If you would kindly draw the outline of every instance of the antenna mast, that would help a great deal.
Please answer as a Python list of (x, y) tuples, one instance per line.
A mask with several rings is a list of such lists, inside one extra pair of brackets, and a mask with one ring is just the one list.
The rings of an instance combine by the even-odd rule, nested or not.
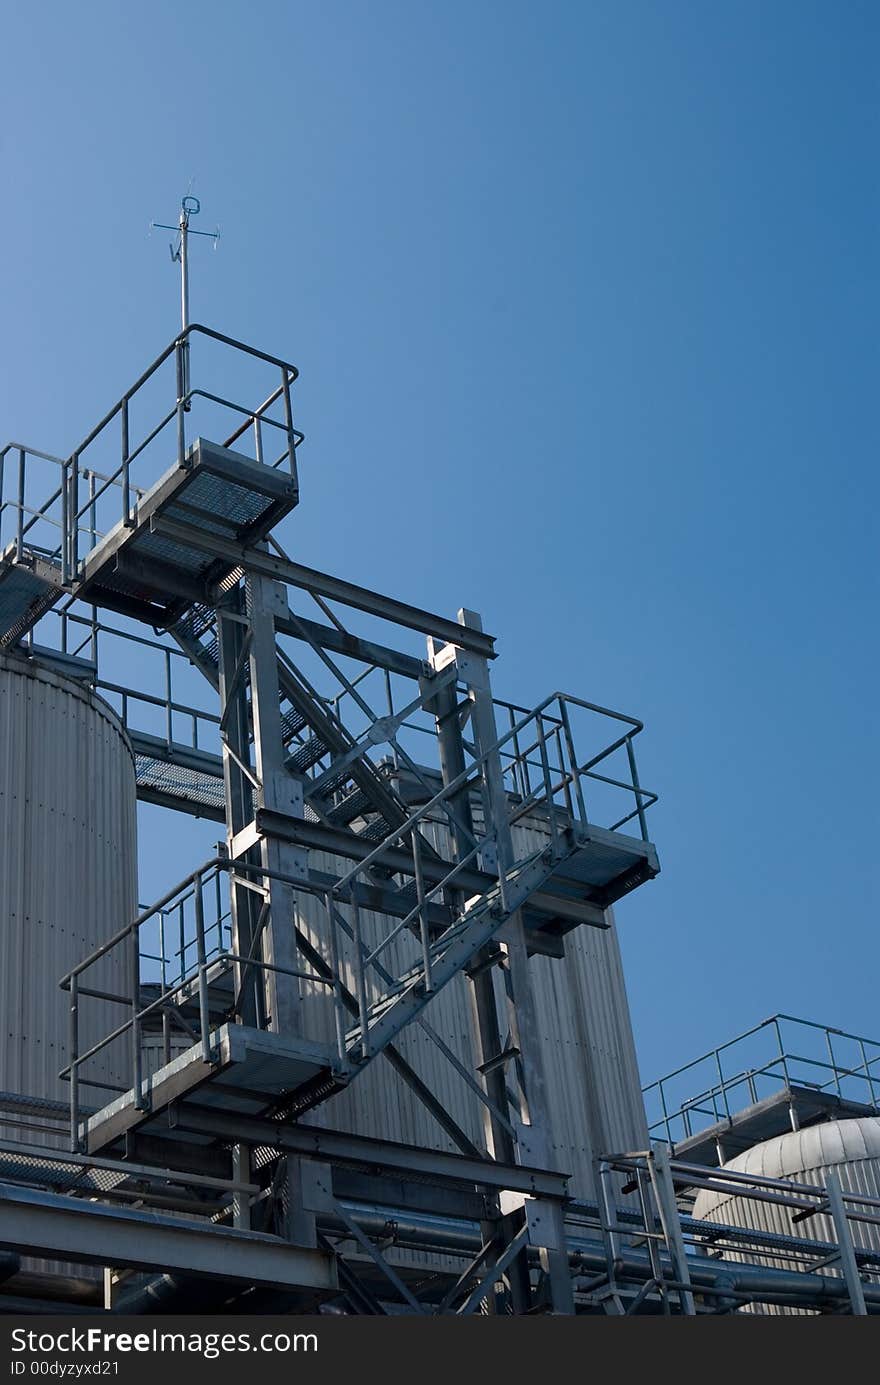
[[(177, 225), (153, 222), (151, 226), (156, 229), (178, 230), (179, 234), (178, 244), (169, 246), (172, 261), (181, 264), (181, 331), (185, 334), (190, 324), (189, 305), (189, 275), (188, 240), (190, 233), (211, 238), (215, 249), (219, 242), (220, 234), (219, 227), (213, 232), (200, 231), (190, 227), (190, 218), (200, 212), (200, 200), (189, 192), (183, 197)], [(184, 397), (189, 395), (189, 348), (186, 342), (184, 349)]]

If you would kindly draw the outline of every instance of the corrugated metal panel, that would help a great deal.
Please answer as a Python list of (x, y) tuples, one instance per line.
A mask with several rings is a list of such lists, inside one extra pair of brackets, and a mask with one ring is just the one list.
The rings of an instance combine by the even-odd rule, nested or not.
[[(554, 1156), (558, 1168), (572, 1174), (572, 1193), (587, 1198), (594, 1192), (593, 1153), (647, 1147), (648, 1138), (630, 1018), (615, 926), (609, 910), (610, 930), (581, 927), (566, 935), (564, 960), (535, 955), (530, 964), (542, 1039), (542, 1048), (555, 1141)], [(349, 1088), (306, 1119), (313, 1122), (433, 1148), (453, 1150), (455, 1145), (388, 1063), (379, 1062), (366, 1069)], [(412, 1025), (398, 1037), (397, 1046), (472, 1141), (482, 1143), (482, 1104), (421, 1027)], [(470, 1072), (475, 1071), (469, 987), (465, 978), (455, 979), (433, 1000), (424, 1015)], [(304, 987), (305, 1032), (332, 1044), (332, 1020), (323, 988)], [(380, 957), (391, 973), (419, 961), (418, 943), (408, 934), (399, 935)], [(366, 947), (371, 949), (392, 930), (396, 921), (363, 910), (360, 918)], [(301, 923), (320, 945), (327, 933), (322, 908), (300, 896)], [(540, 824), (518, 825), (516, 846), (535, 851), (548, 840)], [(314, 856), (315, 869), (343, 875), (348, 865), (329, 856)], [(430, 834), (438, 850), (449, 856), (452, 847), (442, 826), (435, 824)], [(382, 982), (374, 976), (369, 999), (379, 996)], [(496, 971), (500, 1014), (504, 1014), (500, 977)], [(350, 958), (344, 980), (354, 990)]]
[[(0, 1021), (0, 1089), (65, 1100), (70, 1088), (56, 1076), (68, 1058), (69, 1001), (57, 982), (77, 961), (133, 917), (136, 904), (136, 794), (133, 757), (122, 727), (108, 705), (78, 684), (20, 657), (0, 655)], [(122, 1008), (83, 998), (81, 1005), (80, 1053), (121, 1022)], [(130, 1084), (124, 1038), (90, 1062), (86, 1076), (121, 1086)], [(125, 990), (124, 959), (99, 962), (89, 973), (89, 985), (116, 993)], [(94, 1267), (24, 1258), (22, 1268), (94, 1278)], [(66, 1130), (55, 1137), (11, 1126), (0, 1126), (3, 1137), (69, 1148)], [(99, 1104), (112, 1093), (84, 1086), (82, 1101)]]
[[(880, 1118), (871, 1117), (823, 1123), (785, 1134), (755, 1146), (723, 1165), (725, 1169), (822, 1185), (829, 1170), (837, 1172), (843, 1190), (880, 1199)], [(794, 1223), (789, 1209), (777, 1204), (724, 1195), (701, 1189), (694, 1204), (694, 1217), (747, 1229), (764, 1230), (812, 1241), (836, 1241), (830, 1217), (818, 1214)], [(855, 1245), (867, 1249), (880, 1250), (880, 1227), (851, 1220), (850, 1225)], [(790, 1270), (789, 1264), (775, 1257), (724, 1253), (726, 1259)], [(776, 1315), (799, 1311), (767, 1306), (763, 1311)], [(822, 1272), (839, 1273), (832, 1266)]]
[[(69, 1004), (57, 981), (76, 962), (133, 916), (136, 903), (136, 797), (133, 758), (122, 728), (109, 707), (83, 687), (26, 659), (0, 655), (0, 1002), (4, 1037), (0, 1049), (0, 1088), (64, 1100), (69, 1089), (56, 1075), (68, 1058)], [(82, 1000), (80, 1052), (120, 1022), (121, 1011), (100, 1001)], [(128, 1086), (124, 1042), (92, 1062), (86, 1076)], [(96, 964), (88, 976), (89, 985), (116, 992), (124, 990), (124, 960)], [(107, 1094), (84, 1087), (83, 1101), (100, 1102)]]

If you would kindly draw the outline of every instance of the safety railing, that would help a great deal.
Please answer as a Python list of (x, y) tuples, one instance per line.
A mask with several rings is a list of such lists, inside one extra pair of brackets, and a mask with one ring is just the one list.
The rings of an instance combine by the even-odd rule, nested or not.
[[(477, 908), (487, 907), (492, 898), (466, 904), (464, 916), (436, 936), (432, 936), (428, 906), (449, 898), (450, 890), (461, 892), (459, 876), (475, 864), (497, 877), (497, 904), (504, 913), (511, 912), (510, 891), (518, 874), (549, 847), (554, 860), (563, 855), (563, 835), (572, 827), (586, 837), (595, 823), (588, 811), (589, 780), (596, 780), (629, 794), (635, 806), (607, 826), (611, 831), (638, 817), (642, 839), (648, 841), (645, 812), (658, 796), (640, 785), (632, 742), (643, 726), (636, 719), (558, 692), (518, 719), (510, 703), (511, 725), (492, 745), (391, 831), (328, 892), (326, 902), (329, 934), (334, 958), (339, 952), (337, 901), (350, 901), (357, 963), (358, 1025), (353, 1033), (336, 1033), (341, 1058), (347, 1052), (354, 1036), (363, 1057), (370, 1056), (370, 1019), (365, 970), (407, 928), (417, 929), (422, 957), (407, 979), (432, 994), (434, 965)], [(396, 848), (410, 853), (415, 894), (413, 906), (369, 953), (363, 945), (355, 887), (375, 862)], [(579, 760), (572, 731), (573, 708), (625, 724), (628, 730), (583, 762)], [(420, 829), (439, 820), (466, 849), (431, 886), (425, 881), (424, 856), (432, 848)], [(517, 849), (510, 829), (525, 818), (540, 818), (548, 836), (538, 848)], [(625, 752), (630, 776), (626, 781), (600, 774), (595, 767), (619, 751)], [(455, 804), (476, 793), (482, 798), (483, 810), (468, 823)], [(499, 809), (498, 797), (493, 791), (492, 772), (498, 766), (504, 803), (500, 821), (492, 819)]]
[[(112, 1044), (129, 1036), (131, 1087), (137, 1105), (147, 1102), (143, 1065), (144, 1027), (161, 1027), (166, 1060), (174, 1025), (211, 1060), (212, 994), (221, 972), (234, 972), (235, 986), (225, 1002), (228, 1018), (240, 1015), (243, 992), (261, 974), (275, 971), (329, 990), (334, 1002), (337, 1057), (340, 1069), (349, 1068), (356, 1048), (361, 1060), (370, 1056), (370, 1024), (390, 996), (412, 983), (433, 994), (435, 966), (480, 911), (494, 907), (506, 915), (522, 901), (514, 893), (520, 873), (543, 855), (550, 864), (575, 847), (571, 831), (585, 841), (595, 823), (588, 810), (589, 786), (595, 777), (627, 792), (635, 804), (620, 821), (638, 818), (646, 839), (645, 811), (657, 797), (639, 784), (631, 740), (642, 728), (637, 720), (557, 693), (519, 719), (459, 774), (386, 834), (331, 887), (299, 881), (265, 867), (219, 856), (206, 863), (67, 973), (60, 984), (70, 995), (70, 1052), (61, 1076), (70, 1082), (71, 1137), (76, 1143), (80, 1130), (80, 1086), (107, 1085), (83, 1070)], [(323, 938), (328, 955), (325, 966), (285, 968), (264, 960), (260, 942), (267, 911), (267, 884), (274, 878), (322, 902), (327, 915)], [(362, 930), (358, 885), (382, 857), (393, 859), (415, 895), (386, 934), (368, 943)], [(582, 762), (576, 751), (571, 722), (572, 709), (621, 722), (627, 730)], [(247, 955), (233, 950), (230, 891), (232, 881), (238, 889), (253, 889), (261, 902), (258, 922)], [(80, 1005), (87, 999), (124, 1007), (125, 1017), (95, 1043), (81, 1045)], [(429, 840), (431, 826), (444, 823), (459, 846), (455, 862), (441, 861)], [(525, 816), (544, 824), (538, 846), (516, 847), (511, 828)], [(384, 965), (391, 942), (408, 932), (417, 944), (405, 950), (408, 969), (389, 972)], [(632, 772), (628, 781), (598, 774), (594, 767), (616, 752), (623, 752)], [(88, 972), (103, 961), (112, 978), (121, 977), (125, 985), (94, 985)], [(353, 975), (356, 1028), (348, 1028), (353, 1002), (343, 983), (344, 966)], [(379, 999), (371, 1005), (368, 978), (381, 980)], [(461, 807), (462, 796), (476, 807), (465, 819)], [(432, 913), (433, 904), (443, 904), (440, 924)], [(482, 893), (475, 896), (473, 871), (477, 870)], [(153, 988), (145, 1004), (144, 984)]]
[[(880, 1104), (880, 1042), (786, 1014), (777, 1014), (643, 1088), (652, 1134), (675, 1144), (723, 1121), (730, 1121), (733, 1115), (775, 1092), (798, 1087), (859, 1099), (871, 1107)], [(714, 1079), (695, 1093), (682, 1096), (688, 1082), (710, 1076)], [(850, 1050), (846, 1058), (840, 1053), (844, 1045)], [(803, 1052), (813, 1043), (813, 1052)]]
[[(77, 582), (85, 556), (115, 524), (134, 525), (139, 499), (169, 466), (169, 450), (180, 468), (188, 466), (190, 441), (199, 433), (193, 425), (202, 417), (221, 418), (233, 414), (239, 421), (222, 445), (241, 449), (249, 437), (254, 461), (277, 469), (285, 465), (297, 484), (296, 450), (304, 436), (293, 424), (291, 387), (299, 375), (294, 365), (200, 324), (192, 324), (167, 346), (66, 459), (11, 443), (0, 449), (0, 553), (12, 542), (20, 558), (26, 545), (59, 563), (63, 584)], [(213, 390), (193, 386), (189, 359), (194, 339), (208, 341), (277, 372), (278, 382), (258, 403), (241, 403)], [(168, 370), (174, 373), (170, 388), (163, 381)], [(99, 467), (92, 459), (100, 454), (107, 462)], [(165, 444), (173, 432), (172, 450)]]
[[(665, 1310), (695, 1314), (698, 1300), (716, 1311), (728, 1312), (759, 1302), (794, 1308), (827, 1310), (830, 1303), (859, 1315), (880, 1311), (880, 1256), (877, 1252), (880, 1200), (848, 1187), (836, 1170), (827, 1170), (821, 1183), (684, 1163), (659, 1143), (648, 1151), (605, 1156), (598, 1163), (599, 1223), (606, 1246), (609, 1277), (601, 1285), (628, 1291), (626, 1312), (636, 1312), (650, 1294), (663, 1300)], [(755, 1205), (752, 1212), (725, 1223), (686, 1214), (680, 1204), (701, 1189), (718, 1199), (720, 1213), (729, 1199)], [(591, 1223), (594, 1209), (584, 1206), (585, 1220)], [(573, 1219), (580, 1215), (576, 1202), (569, 1208)], [(769, 1206), (773, 1209), (773, 1231), (769, 1229)]]
[[(256, 952), (257, 937), (252, 955), (241, 956), (233, 952), (229, 876), (263, 894), (256, 876), (272, 876), (272, 872), (218, 855), (201, 866), (82, 960), (59, 980), (61, 989), (69, 994), (69, 1059), (58, 1076), (69, 1083), (69, 1116), (71, 1147), (76, 1151), (82, 1146), (82, 1087), (125, 1091), (117, 1084), (85, 1073), (84, 1069), (122, 1040), (128, 1043), (128, 1063), (116, 1052), (112, 1065), (128, 1069), (135, 1106), (147, 1110), (149, 1097), (145, 1071), (145, 1036), (161, 1032), (163, 1062), (170, 1061), (172, 1036), (175, 1031), (184, 1047), (199, 1046), (205, 1063), (213, 1061), (212, 1030), (217, 1018), (211, 992), (232, 972), (281, 972), (320, 986), (332, 984), (316, 972), (286, 968), (264, 961)], [(126, 1017), (86, 1047), (82, 1047), (82, 1005), (87, 1000), (114, 1007)], [(238, 999), (235, 994), (223, 1002), (223, 1017), (234, 1017)], [(93, 985), (89, 973), (103, 961), (102, 985)]]

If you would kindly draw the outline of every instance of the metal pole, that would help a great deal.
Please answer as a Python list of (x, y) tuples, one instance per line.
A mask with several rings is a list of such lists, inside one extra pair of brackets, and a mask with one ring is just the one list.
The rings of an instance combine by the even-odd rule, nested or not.
[(430, 939), (420, 845), (420, 835), (417, 827), (411, 832), (411, 839), (418, 904), (425, 990), (426, 994), (430, 994), (433, 989), (431, 969)]
[(194, 884), (196, 939), (198, 963), (198, 991), (202, 1057), (206, 1064), (211, 1062), (210, 1031), (210, 1024), (208, 1004), (206, 949), (205, 945), (203, 887), (201, 875)]
[(580, 823), (584, 828), (588, 825), (586, 809), (581, 780), (579, 773), (567, 704), (565, 698), (559, 698), (561, 717), (568, 754), (570, 772), (573, 776)]
[(184, 201), (179, 216), (179, 225), (181, 241), (180, 248), (181, 280), (181, 318), (182, 332), (186, 332), (189, 325), (189, 286), (188, 263), (188, 238), (189, 216), (188, 210)]
[(129, 406), (128, 396), (122, 400), (121, 417), (123, 481), (123, 522), (125, 527), (132, 527), (130, 496), (129, 429)]
[(137, 926), (134, 922), (129, 928), (130, 946), (131, 1010), (131, 1036), (132, 1082), (135, 1108), (139, 1110), (146, 1109), (142, 1088), (141, 1026), (139, 1017), (140, 995), (140, 976), (139, 935)]
[(668, 1149), (663, 1143), (655, 1143), (648, 1157), (648, 1167), (662, 1227), (677, 1283), (683, 1286), (677, 1290), (681, 1311), (685, 1315), (695, 1315), (696, 1311), (693, 1294), (690, 1287), (690, 1276), (670, 1165)]
[(332, 974), (334, 995), (334, 1019), (337, 1053), (340, 1065), (344, 1066), (347, 1057), (343, 991), (343, 987), (340, 972), (340, 964), (337, 927), (333, 904), (332, 895), (328, 892), (324, 896), (328, 925), (328, 938), (330, 950), (330, 962)]
[(642, 839), (648, 841), (648, 833), (634, 750), (631, 735), (626, 740), (627, 752), (634, 794), (636, 799), (638, 817)]
[(185, 420), (184, 416), (187, 406), (186, 402), (188, 366), (187, 354), (188, 346), (187, 342), (182, 339), (177, 344), (175, 351), (177, 390), (177, 439), (178, 465), (183, 468), (186, 463), (186, 439)]
[(78, 974), (74, 973), (70, 979), (70, 1008), (69, 1053), (68, 1058), (70, 1069), (70, 1090), (69, 1094), (70, 1114), (70, 1134), (71, 1150), (75, 1153), (79, 1151), (78, 1084)]
[(352, 932), (354, 944), (354, 958), (356, 989), (358, 1005), (362, 1058), (366, 1059), (369, 1054), (368, 1033), (368, 1011), (360, 913), (360, 909), (352, 891), (351, 907), (352, 915)]
[(19, 448), (18, 487), (18, 497), (19, 501), (16, 548), (16, 556), (20, 561), (23, 551), (23, 541), (25, 494), (25, 483), (26, 465), (24, 448)]
[(847, 1216), (839, 1176), (836, 1171), (829, 1171), (826, 1175), (825, 1181), (830, 1212), (839, 1246), (842, 1272), (850, 1299), (853, 1315), (866, 1316), (867, 1312), (864, 1294), (864, 1288), (859, 1274), (851, 1230)]
[(71, 526), (71, 547), (70, 575), (75, 580), (78, 575), (79, 561), (79, 453), (73, 452), (71, 459), (71, 474), (70, 478), (71, 490), (69, 513), (69, 518)]
[(70, 505), (68, 461), (62, 464), (61, 501), (61, 509), (62, 513), (61, 522), (62, 527), (61, 542), (61, 565), (62, 583), (66, 585), (69, 579), (70, 571), (69, 516)]
[(292, 409), (290, 391), (290, 381), (287, 369), (282, 368), (282, 388), (289, 457), (289, 465), (290, 473), (295, 483), (297, 482), (297, 467), (295, 451), (295, 437), (293, 425)]
[(545, 800), (547, 805), (548, 823), (554, 856), (558, 854), (558, 831), (551, 778), (543, 724), (543, 718), (539, 713), (536, 718), (536, 730), (540, 753), (545, 795)]
[(868, 1084), (870, 1095), (871, 1103), (875, 1104), (875, 1095), (873, 1081), (865, 1047), (864, 1041), (860, 1039), (859, 1044), (862, 1060), (862, 1065)]

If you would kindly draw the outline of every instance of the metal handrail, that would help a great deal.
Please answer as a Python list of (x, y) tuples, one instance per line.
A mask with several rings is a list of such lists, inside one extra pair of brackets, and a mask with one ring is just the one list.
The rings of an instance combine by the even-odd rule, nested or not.
[[(800, 1082), (822, 1093), (836, 1087), (839, 1093), (842, 1080), (852, 1078), (868, 1084), (872, 1105), (875, 1101), (875, 1085), (880, 1075), (872, 1071), (880, 1062), (880, 1041), (788, 1014), (778, 1013), (643, 1087), (644, 1097), (654, 1093), (659, 1097), (662, 1114), (649, 1127), (651, 1131), (665, 1130), (666, 1138), (673, 1144), (672, 1125), (680, 1121), (686, 1136), (691, 1135), (690, 1116), (697, 1115), (732, 1118), (728, 1094), (745, 1084), (750, 1084), (750, 1095), (755, 1099), (755, 1078), (774, 1076), (774, 1070), (780, 1070), (784, 1089)], [(776, 1038), (776, 1052), (763, 1064), (728, 1074), (723, 1071), (722, 1055), (744, 1041), (772, 1027)], [(713, 1060), (718, 1074), (718, 1081), (669, 1109), (665, 1101), (671, 1081)], [(825, 1036), (829, 1049), (829, 1060), (793, 1052), (783, 1041), (782, 1026), (788, 1024), (816, 1031)], [(843, 1065), (834, 1059), (831, 1035), (860, 1045), (862, 1061), (854, 1065)], [(824, 1082), (791, 1074), (796, 1065), (832, 1073)], [(866, 1047), (878, 1050), (872, 1057), (868, 1056)], [(718, 1109), (718, 1099), (722, 1101), (722, 1110)]]
[[(132, 495), (139, 499), (144, 491), (131, 485), (130, 470), (133, 463), (173, 419), (177, 420), (177, 459), (179, 466), (187, 466), (185, 416), (197, 396), (244, 415), (244, 423), (232, 433), (228, 446), (253, 425), (257, 460), (262, 461), (262, 424), (267, 424), (287, 434), (287, 449), (270, 465), (276, 468), (287, 459), (296, 485), (296, 450), (304, 435), (293, 426), (289, 389), (299, 376), (295, 365), (200, 323), (193, 323), (175, 337), (65, 459), (11, 442), (0, 449), (0, 514), (7, 509), (18, 510), (17, 547), (20, 558), (23, 538), (41, 519), (50, 521), (49, 511), (60, 503), (61, 519), (50, 519), (63, 530), (60, 544), (50, 555), (60, 561), (64, 585), (80, 576), (79, 533), (90, 534), (93, 546), (99, 536), (94, 524), (95, 507), (113, 485), (122, 489), (122, 523), (132, 523)], [(257, 408), (250, 408), (204, 390), (189, 388), (182, 362), (192, 337), (196, 333), (282, 371), (280, 383)], [(175, 404), (135, 447), (130, 447), (129, 407), (134, 397), (173, 355), (177, 362), (177, 380)], [(53, 463), (61, 469), (61, 482), (26, 523), (26, 457)], [(81, 465), (82, 455), (117, 418), (121, 425), (121, 462), (109, 475)], [(6, 455), (16, 450), (19, 455), (18, 495), (16, 500), (3, 498), (3, 474)], [(85, 502), (80, 502), (80, 481), (87, 476), (95, 481)], [(269, 417), (267, 411), (280, 400), (284, 406), (284, 421)], [(79, 521), (90, 514), (91, 523), (83, 530)]]

